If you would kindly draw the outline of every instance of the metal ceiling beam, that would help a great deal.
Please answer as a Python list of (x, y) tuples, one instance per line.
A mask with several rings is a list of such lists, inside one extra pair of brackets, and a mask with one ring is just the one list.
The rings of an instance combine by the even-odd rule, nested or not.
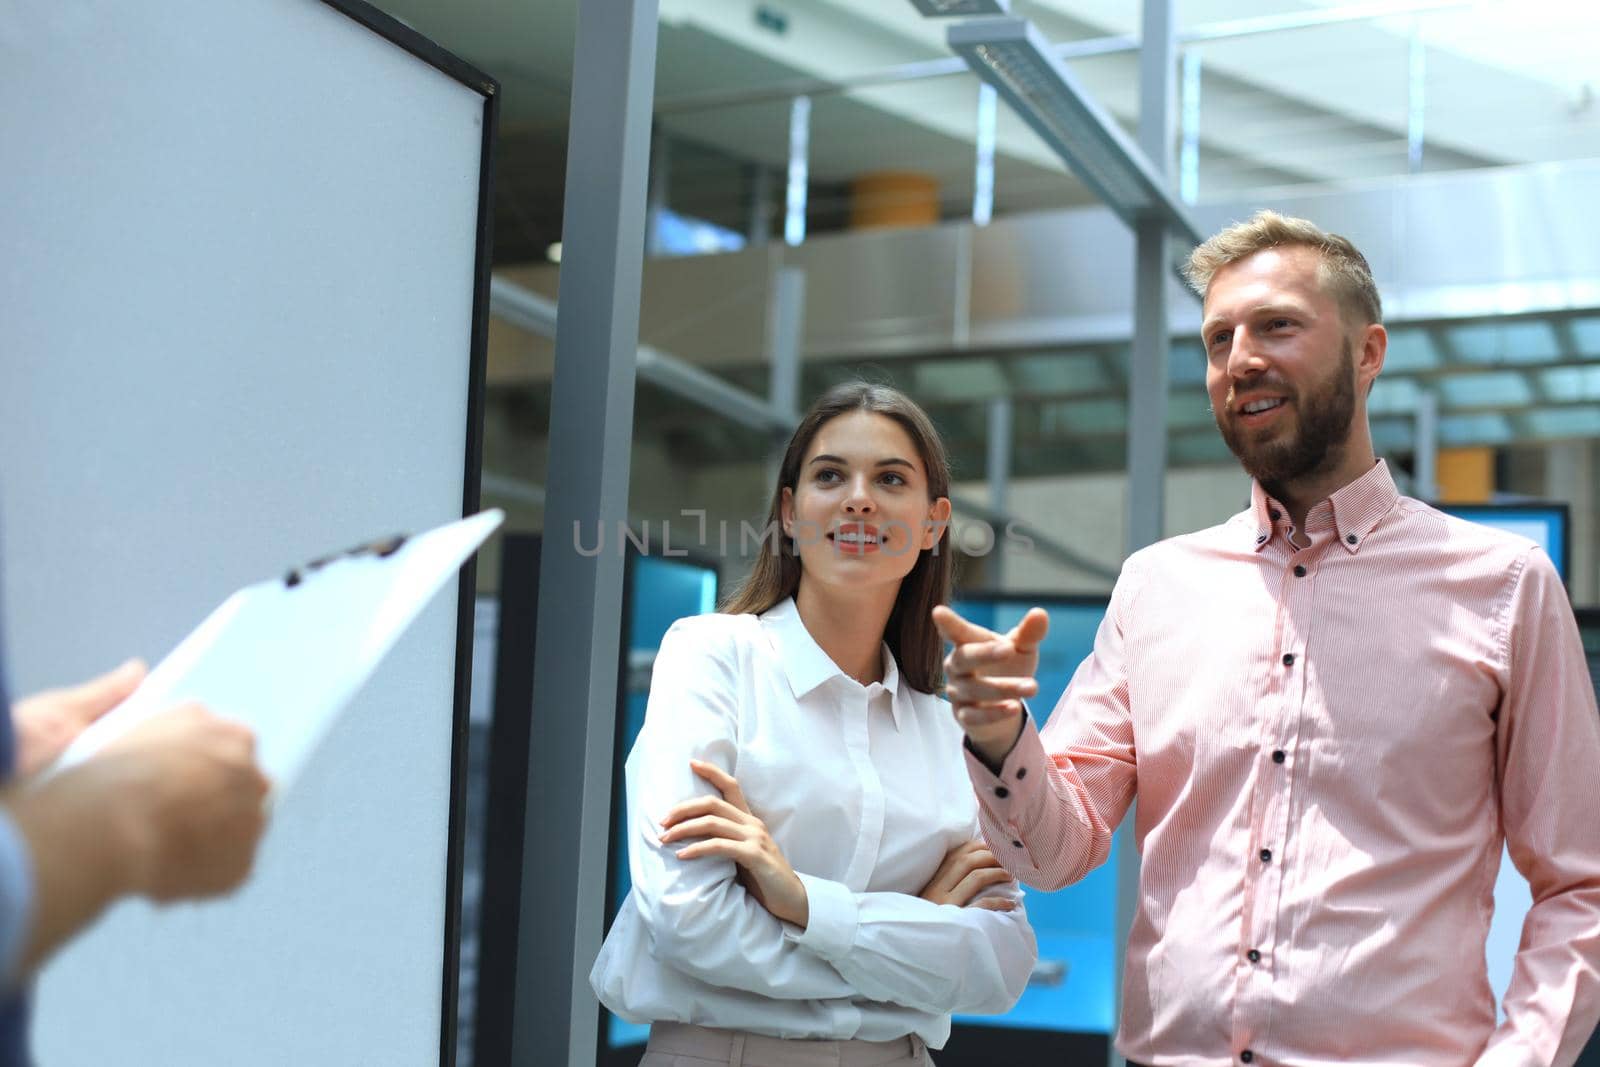
[(758, 431), (779, 434), (791, 433), (797, 421), (792, 411), (781, 410), (770, 401), (741, 389), (691, 363), (649, 346), (639, 346), (637, 367), (639, 379), (671, 392), (678, 397), (739, 424)]
[(1136, 229), (1143, 220), (1159, 219), (1165, 231), (1195, 246), (1202, 238), (1188, 212), (1167, 187), (1161, 166), (1136, 144), (1084, 88), (1075, 75), (1053, 54), (1048, 42), (1028, 20), (1008, 17), (972, 20), (949, 28), (947, 42), (981, 79), (992, 85), (1014, 110), (1121, 219)]
[(493, 275), (490, 284), (490, 311), (495, 317), (540, 336), (554, 340), (556, 333), (557, 303), (499, 275)]
[[(689, 362), (653, 347), (641, 345), (637, 351), (636, 371), (639, 379), (648, 382), (696, 405), (762, 432), (789, 433), (798, 421), (794, 411), (739, 388)], [(558, 304), (507, 279), (494, 276), (491, 280), (490, 303), (491, 313), (502, 320), (545, 337), (554, 338)]]

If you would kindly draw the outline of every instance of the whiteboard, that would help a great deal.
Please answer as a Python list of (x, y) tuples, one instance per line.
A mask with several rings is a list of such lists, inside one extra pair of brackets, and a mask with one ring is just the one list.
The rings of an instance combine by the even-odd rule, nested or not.
[[(495, 111), (495, 85), (364, 6), (301, 0), (155, 0), (0, 0), (0, 570), (8, 671), (15, 694), (83, 678), (135, 653), (155, 662), (233, 588), (378, 535), (433, 527), (475, 507), (487, 263), (485, 155)], [(48, 1065), (434, 1064), (440, 1062), (452, 825), (452, 738), (465, 727), (465, 684), (458, 698), (459, 590), (437, 597), (349, 710), (277, 809), (251, 884), (228, 902), (163, 909), (125, 902), (49, 964), (36, 987), (35, 1050)]]

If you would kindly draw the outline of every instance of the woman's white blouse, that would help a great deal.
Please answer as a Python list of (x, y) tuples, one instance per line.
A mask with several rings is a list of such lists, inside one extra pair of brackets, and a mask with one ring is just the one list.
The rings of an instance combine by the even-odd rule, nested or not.
[[(963, 760), (961, 733), (943, 700), (911, 689), (884, 648), (885, 681), (864, 687), (839, 670), (807, 632), (791, 599), (761, 616), (707, 615), (678, 621), (666, 634), (656, 658), (645, 723), (626, 764), (627, 828), (632, 887), (590, 975), (601, 1002), (629, 1022), (674, 1021), (787, 1037), (886, 1040), (915, 1033), (936, 1049), (948, 1038), (951, 1012), (1002, 1013), (1021, 996), (1036, 958), (1037, 946), (1014, 885), (989, 891), (1018, 901), (1012, 912), (932, 904), (917, 897), (951, 847), (978, 836), (976, 804)], [(810, 920), (804, 932), (773, 917), (737, 883), (735, 863), (719, 858), (677, 859), (659, 840), (661, 818), (678, 802), (713, 790), (688, 767), (691, 757), (713, 762), (732, 774), (807, 888)]]

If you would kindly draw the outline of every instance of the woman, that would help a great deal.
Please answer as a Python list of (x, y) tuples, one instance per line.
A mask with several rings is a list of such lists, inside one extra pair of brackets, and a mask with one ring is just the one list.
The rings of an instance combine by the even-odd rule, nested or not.
[(632, 887), (590, 976), (601, 1002), (627, 1020), (653, 1023), (643, 1067), (672, 1067), (683, 1063), (921, 1065), (948, 1037), (951, 1012), (1005, 1012), (1023, 992), (1037, 951), (1015, 885), (977, 840), (976, 805), (963, 763), (962, 732), (939, 697), (942, 644), (929, 616), (950, 586), (948, 467), (942, 444), (925, 413), (895, 389), (854, 382), (829, 391), (807, 413), (785, 451), (769, 515), (770, 542), (723, 613), (680, 620), (666, 635), (656, 658), (646, 720), (626, 767)]

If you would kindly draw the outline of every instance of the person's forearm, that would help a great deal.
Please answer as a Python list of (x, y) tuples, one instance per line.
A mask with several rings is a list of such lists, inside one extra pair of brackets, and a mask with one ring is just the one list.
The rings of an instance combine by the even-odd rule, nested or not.
[[(889, 1002), (933, 1014), (956, 1012), (999, 1013), (1009, 1009), (1023, 992), (1037, 957), (1037, 943), (1021, 906), (1007, 912), (972, 906), (940, 905), (910, 894), (882, 891), (855, 893), (840, 884), (811, 878), (820, 898), (836, 898), (845, 914), (842, 920), (818, 922), (819, 929), (795, 939), (832, 965), (865, 999)], [(1020, 893), (1007, 892), (1020, 906)]]
[(62, 774), (40, 786), (14, 785), (1, 799), (27, 845), (33, 872), (33, 904), (31, 921), (15, 973), (7, 977), (13, 984), (26, 979), (62, 944), (95, 919), (124, 890), (127, 882), (121, 814), (98, 802), (93, 777), (99, 771), (86, 767)]
[(1005, 720), (987, 728), (968, 728), (966, 732), (968, 741), (973, 751), (992, 773), (998, 774), (1021, 736), (1028, 718), (1025, 713), (1012, 720)]

